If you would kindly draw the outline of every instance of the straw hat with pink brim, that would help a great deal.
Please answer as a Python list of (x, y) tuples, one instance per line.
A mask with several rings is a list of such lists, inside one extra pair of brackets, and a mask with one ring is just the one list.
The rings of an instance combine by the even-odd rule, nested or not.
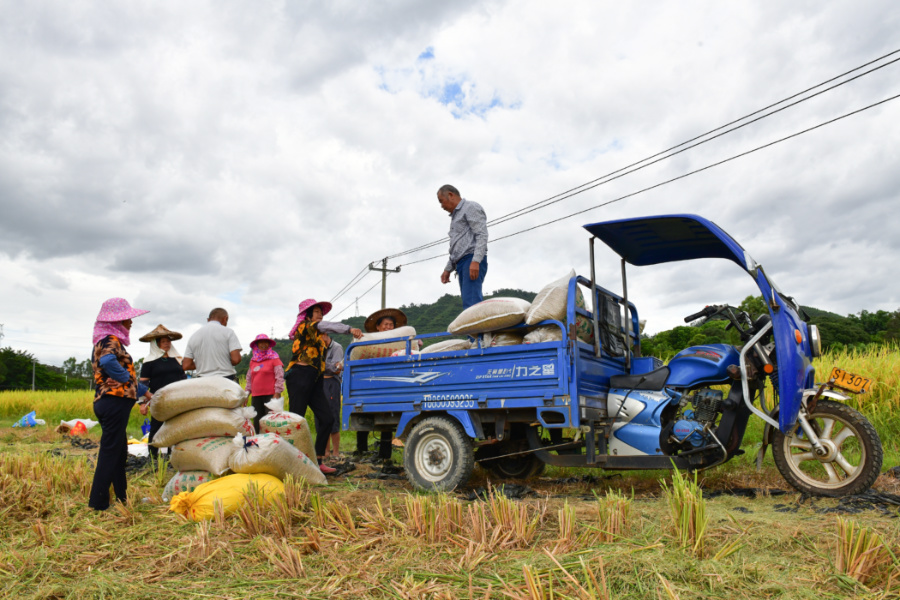
[(128, 301), (122, 298), (110, 298), (103, 303), (97, 317), (96, 321), (101, 322), (119, 322), (131, 319), (151, 311), (133, 308)]
[(254, 340), (250, 342), (249, 346), (255, 350), (259, 342), (269, 342), (270, 347), (274, 348), (276, 344), (275, 340), (271, 339), (265, 334), (259, 334)]

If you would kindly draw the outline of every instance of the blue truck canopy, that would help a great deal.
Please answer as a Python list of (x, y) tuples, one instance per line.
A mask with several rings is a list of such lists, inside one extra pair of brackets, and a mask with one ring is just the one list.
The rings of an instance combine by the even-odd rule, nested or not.
[(703, 258), (723, 258), (733, 261), (749, 272), (756, 264), (735, 240), (711, 221), (695, 215), (683, 214), (679, 215), (664, 215), (617, 220), (584, 225), (585, 229), (600, 239), (628, 263), (637, 266), (642, 266)]

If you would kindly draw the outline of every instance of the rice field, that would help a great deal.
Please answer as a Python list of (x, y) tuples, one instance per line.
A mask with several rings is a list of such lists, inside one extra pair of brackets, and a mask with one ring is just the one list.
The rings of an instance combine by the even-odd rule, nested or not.
[[(54, 426), (61, 419), (90, 416), (90, 394), (35, 392), (0, 396), (0, 598), (358, 598), (437, 599), (786, 598), (900, 598), (900, 533), (897, 522), (900, 482), (883, 474), (874, 487), (885, 503), (848, 504), (835, 500), (805, 498), (790, 490), (769, 462), (758, 472), (747, 455), (695, 478), (660, 472), (608, 475), (601, 471), (548, 469), (542, 477), (527, 482), (531, 492), (519, 499), (507, 499), (487, 473), (479, 469), (467, 488), (451, 495), (415, 494), (404, 479), (378, 479), (376, 465), (359, 463), (356, 470), (317, 489), (289, 481), (284, 496), (271, 505), (253, 501), (232, 517), (196, 524), (172, 513), (160, 499), (161, 487), (173, 472), (146, 467), (129, 475), (129, 502), (99, 515), (86, 507), (95, 451), (78, 449), (48, 427), (12, 430), (10, 423), (32, 409)], [(888, 448), (885, 469), (897, 464), (893, 436), (900, 375), (897, 348), (861, 357), (855, 354), (824, 356), (817, 366), (827, 372), (833, 365), (877, 379), (873, 393), (860, 398), (860, 408), (876, 423)]]

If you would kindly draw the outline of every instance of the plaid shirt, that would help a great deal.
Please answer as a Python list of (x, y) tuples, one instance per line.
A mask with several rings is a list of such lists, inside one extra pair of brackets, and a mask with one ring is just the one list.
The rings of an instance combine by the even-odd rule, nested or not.
[(450, 215), (451, 223), (449, 232), (450, 244), (450, 257), (444, 271), (453, 271), (457, 262), (466, 255), (473, 254), (472, 262), (479, 263), (486, 256), (488, 239), (486, 216), (484, 209), (477, 203), (462, 199)]

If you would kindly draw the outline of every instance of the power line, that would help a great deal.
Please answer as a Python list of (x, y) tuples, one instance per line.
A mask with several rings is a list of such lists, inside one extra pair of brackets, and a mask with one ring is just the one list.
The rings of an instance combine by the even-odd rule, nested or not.
[[(899, 57), (831, 86), (746, 122), (731, 128), (727, 128), (771, 109), (885, 59), (900, 52), (898, 49), (804, 90), (688, 140), (636, 162), (551, 197), (521, 208), (488, 222), (488, 227), (503, 223), (546, 207), (596, 187), (640, 170), (728, 134), (858, 79), (900, 61)], [(447, 242), (449, 238), (445, 237), (387, 257), (388, 259), (396, 258), (421, 251)], [(714, 133), (717, 135), (703, 139)]]
[(343, 287), (330, 301), (333, 303), (343, 295), (349, 291), (349, 289), (356, 285), (359, 281), (369, 274), (368, 265), (360, 270), (350, 281), (350, 282)]
[[(703, 167), (605, 202), (583, 209), (544, 223), (503, 236), (489, 241), (492, 243), (547, 226), (590, 211), (621, 201), (713, 168), (754, 153), (836, 122), (899, 98), (900, 93), (882, 100), (789, 135)], [(446, 256), (443, 254), (404, 264), (399, 266), (407, 266), (440, 258)]]
[[(376, 283), (374, 284), (359, 296), (358, 296), (354, 302), (352, 302), (346, 306), (340, 311), (329, 318), (334, 320), (344, 312), (357, 303), (359, 299), (364, 297), (382, 282), (376, 280)], [(387, 274), (390, 275), (390, 273)]]

